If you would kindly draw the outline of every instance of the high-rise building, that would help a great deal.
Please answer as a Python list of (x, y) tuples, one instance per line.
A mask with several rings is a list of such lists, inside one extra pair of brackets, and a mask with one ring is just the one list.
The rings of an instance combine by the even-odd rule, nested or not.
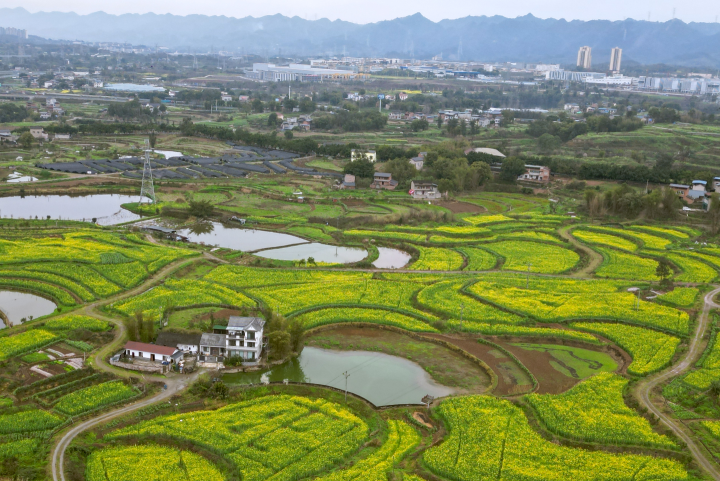
[(611, 52), (610, 67), (610, 71), (617, 73), (619, 73), (621, 68), (622, 54), (622, 49), (618, 47), (614, 47)]
[(590, 69), (592, 64), (592, 57), (591, 53), (592, 49), (588, 46), (584, 46), (579, 49), (577, 60), (577, 66), (586, 69)]

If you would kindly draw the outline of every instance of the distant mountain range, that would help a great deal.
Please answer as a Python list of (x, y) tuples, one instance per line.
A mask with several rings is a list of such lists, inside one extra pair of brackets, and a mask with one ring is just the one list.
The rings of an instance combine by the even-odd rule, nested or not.
[(211, 49), (274, 56), (280, 54), (290, 56), (325, 55), (376, 56), (426, 59), (441, 54), (448, 60), (541, 62), (570, 64), (575, 62), (579, 46), (592, 46), (594, 64), (608, 64), (611, 47), (623, 47), (625, 59), (647, 64), (662, 63), (685, 66), (720, 67), (720, 23), (687, 23), (677, 20), (662, 23), (631, 20), (619, 21), (573, 21), (537, 18), (531, 15), (511, 19), (499, 16), (470, 17), (432, 22), (420, 14), (365, 25), (322, 19), (313, 21), (280, 15), (238, 18), (220, 16), (136, 14), (112, 15), (101, 12), (85, 15), (56, 12), (31, 13), (21, 8), (0, 8), (0, 26), (23, 28), (33, 35), (45, 38), (102, 42), (123, 42), (153, 46), (157, 45), (186, 51), (205, 52)]

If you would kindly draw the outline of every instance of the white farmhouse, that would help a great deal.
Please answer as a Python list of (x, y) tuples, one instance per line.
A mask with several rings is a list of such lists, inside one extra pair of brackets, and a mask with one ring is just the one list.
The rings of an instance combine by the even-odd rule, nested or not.
[(152, 361), (161, 362), (167, 362), (171, 364), (175, 362), (183, 357), (183, 353), (176, 348), (132, 341), (128, 341), (124, 348), (124, 353), (126, 357), (133, 358), (140, 358)]

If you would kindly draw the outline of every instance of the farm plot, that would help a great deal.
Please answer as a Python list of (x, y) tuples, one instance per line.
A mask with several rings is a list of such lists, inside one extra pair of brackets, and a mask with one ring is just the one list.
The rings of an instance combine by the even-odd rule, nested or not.
[(11, 414), (0, 415), (0, 434), (4, 435), (16, 433), (24, 433), (50, 430), (63, 423), (63, 419), (58, 416), (43, 410), (37, 409), (32, 409)]
[(368, 436), (368, 424), (341, 406), (321, 399), (315, 400), (299, 397), (282, 395), (265, 397), (231, 405), (212, 411), (200, 411), (162, 416), (105, 435), (106, 440), (120, 439), (126, 436), (145, 435), (191, 443), (223, 456), (237, 468), (243, 480), (260, 481), (267, 479), (291, 481), (313, 476), (327, 470), (358, 450)]
[(679, 338), (647, 329), (619, 324), (609, 323), (589, 323), (571, 323), (570, 327), (601, 335), (613, 341), (629, 353), (633, 360), (628, 369), (629, 373), (642, 376), (659, 370), (666, 366), (671, 360), (680, 342)]
[(318, 478), (318, 481), (349, 481), (354, 480), (361, 481), (386, 481), (387, 473), (396, 463), (400, 461), (414, 448), (419, 444), (420, 437), (414, 429), (402, 421), (388, 420), (389, 433), (387, 441), (373, 454), (347, 469), (336, 472), (330, 475)]
[(690, 307), (694, 304), (700, 291), (696, 288), (691, 288), (677, 287), (669, 292), (661, 295), (656, 298), (658, 299), (671, 304), (682, 307)]
[(576, 229), (572, 231), (573, 237), (588, 244), (595, 245), (602, 245), (633, 252), (638, 249), (638, 245), (624, 238), (613, 235), (587, 230)]
[(437, 332), (437, 330), (426, 323), (416, 318), (398, 313), (391, 310), (387, 310), (367, 308), (342, 308), (330, 308), (314, 310), (302, 314), (297, 317), (307, 329), (323, 325), (352, 322), (377, 324), (393, 326), (411, 331), (424, 332)]
[(432, 248), (418, 246), (414, 246), (420, 253), (420, 258), (409, 267), (413, 270), (429, 270), (446, 271), (457, 270), (462, 267), (464, 260), (461, 254), (451, 249), (447, 249), (431, 247)]
[(461, 327), (459, 320), (455, 319), (447, 323), (459, 331), (480, 333), (492, 336), (531, 337), (549, 339), (560, 339), (578, 341), (593, 344), (599, 344), (598, 338), (588, 333), (564, 329), (497, 324), (491, 324), (464, 320)]
[(213, 464), (201, 456), (189, 451), (183, 451), (168, 447), (153, 445), (142, 445), (140, 446), (116, 446), (93, 452), (88, 458), (85, 477), (87, 481), (162, 481), (166, 480), (189, 481), (201, 480), (210, 481), (222, 481), (226, 479)]
[(655, 433), (647, 420), (625, 405), (622, 393), (628, 381), (620, 376), (610, 373), (601, 373), (584, 381), (565, 393), (555, 395), (545, 394), (531, 394), (524, 398), (534, 409), (541, 423), (553, 433), (576, 440), (614, 445), (623, 444), (668, 448), (677, 448), (676, 444), (665, 436)]
[(26, 353), (50, 344), (61, 339), (58, 335), (48, 331), (40, 329), (30, 329), (30, 330), (14, 335), (0, 338), (0, 360), (4, 360), (14, 356)]
[(138, 395), (138, 391), (128, 386), (121, 381), (114, 381), (92, 386), (76, 391), (63, 397), (55, 404), (54, 409), (57, 411), (70, 416), (74, 416), (100, 408), (104, 406), (124, 401)]
[(672, 243), (672, 241), (666, 238), (634, 230), (607, 227), (593, 226), (592, 230), (599, 232), (610, 234), (616, 234), (620, 236), (630, 237), (636, 241), (642, 243), (644, 248), (653, 249), (658, 249), (662, 250)]
[(277, 285), (284, 285), (313, 283), (324, 289), (323, 283), (359, 281), (371, 278), (372, 274), (356, 272), (345, 272), (314, 270), (289, 270), (254, 268), (240, 266), (220, 265), (204, 277), (205, 281), (216, 282), (236, 289), (249, 288), (258, 288)]
[(165, 308), (172, 306), (176, 308), (193, 306), (214, 305), (227, 305), (236, 307), (251, 306), (255, 303), (244, 295), (225, 287), (202, 280), (168, 279), (163, 285), (155, 287), (135, 297), (111, 304), (109, 308), (129, 316), (139, 310), (144, 312), (149, 311), (156, 315), (162, 314)]
[(253, 289), (247, 289), (248, 294), (259, 299), (274, 310), (278, 310), (284, 314), (290, 314), (294, 312), (317, 307), (383, 307), (414, 315), (424, 319), (432, 320), (436, 317), (416, 308), (413, 304), (412, 296), (424, 286), (418, 283), (367, 279), (362, 279), (320, 284), (301, 284), (286, 286), (276, 286)]
[[(645, 232), (656, 235), (668, 237), (678, 240), (690, 239), (691, 235), (690, 234), (679, 230), (668, 228), (652, 226), (644, 226), (637, 225), (629, 227), (630, 230), (641, 232)], [(699, 234), (695, 234), (694, 236)]]
[(686, 282), (705, 283), (713, 281), (718, 276), (718, 271), (700, 259), (688, 257), (673, 253), (664, 253), (665, 257), (680, 268), (684, 272), (674, 277), (677, 282)]
[(598, 319), (613, 320), (658, 328), (681, 334), (688, 333), (689, 315), (685, 312), (650, 302), (642, 301), (637, 305), (636, 297), (625, 289), (628, 284), (618, 281), (554, 279), (531, 277), (528, 282), (521, 276), (512, 277), (487, 274), (467, 290), (487, 302), (518, 314), (545, 322), (561, 322), (573, 319)]
[(54, 318), (46, 322), (43, 327), (48, 330), (55, 331), (67, 331), (77, 329), (84, 329), (95, 332), (107, 331), (110, 327), (108, 322), (91, 317), (82, 315), (68, 315), (63, 317)]
[(386, 231), (363, 230), (359, 229), (352, 229), (343, 232), (343, 235), (353, 237), (359, 237), (371, 239), (375, 239), (377, 238), (415, 242), (425, 242), (427, 238), (427, 234), (417, 234), (404, 232)]
[(607, 248), (594, 248), (603, 255), (604, 261), (594, 274), (599, 277), (615, 279), (642, 280), (653, 281), (657, 280), (656, 270), (658, 265), (656, 260), (642, 257)]
[(483, 244), (486, 248), (505, 259), (502, 270), (528, 271), (536, 273), (556, 274), (568, 271), (578, 264), (580, 257), (576, 252), (559, 246), (541, 243), (525, 241), (505, 241), (495, 243)]
[(674, 481), (688, 479), (688, 474), (678, 461), (638, 455), (618, 455), (555, 445), (539, 436), (529, 425), (524, 413), (509, 401), (487, 396), (469, 396), (461, 398), (452, 398), (443, 402), (438, 409), (439, 414), (445, 419), (450, 431), (443, 443), (426, 451), (423, 456), (426, 466), (437, 475), (460, 481), (473, 481), (484, 479), (539, 481), (567, 480), (586, 481), (635, 481), (639, 480)]

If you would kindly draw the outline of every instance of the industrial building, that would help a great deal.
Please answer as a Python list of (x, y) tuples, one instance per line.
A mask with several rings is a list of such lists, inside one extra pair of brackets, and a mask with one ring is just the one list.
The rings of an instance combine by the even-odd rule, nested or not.
[(310, 65), (300, 64), (290, 64), (287, 66), (278, 66), (274, 64), (264, 63), (254, 63), (252, 72), (247, 72), (246, 76), (252, 79), (278, 82), (283, 81), (318, 82), (326, 80), (342, 80), (365, 79), (367, 75), (358, 72), (356, 67), (345, 69), (334, 69), (314, 67)]

